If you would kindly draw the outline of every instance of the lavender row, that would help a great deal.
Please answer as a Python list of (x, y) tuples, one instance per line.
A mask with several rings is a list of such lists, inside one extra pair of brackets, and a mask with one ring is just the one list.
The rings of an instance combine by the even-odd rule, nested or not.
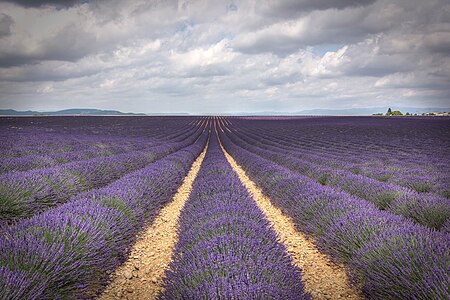
[(276, 147), (265, 145), (261, 143), (250, 143), (234, 134), (228, 133), (229, 138), (240, 147), (287, 168), (309, 177), (323, 185), (331, 186), (355, 196), (374, 203), (379, 209), (410, 218), (419, 223), (440, 230), (450, 219), (450, 199), (442, 197), (429, 193), (418, 193), (414, 191), (394, 185), (385, 183), (343, 170), (339, 170), (324, 166), (319, 165), (284, 154), (280, 154)]
[(0, 146), (0, 157), (4, 159), (32, 155), (44, 155), (50, 151), (53, 152), (65, 152), (87, 150), (90, 146), (95, 144), (98, 142), (103, 143), (107, 143), (109, 139), (105, 135), (99, 136), (85, 135), (77, 134), (71, 135), (52, 132), (46, 132), (41, 129), (30, 128), (23, 132), (23, 130), (15, 130), (8, 128), (2, 132), (1, 139), (6, 142)]
[(449, 172), (438, 172), (434, 169), (425, 167), (415, 166), (402, 166), (402, 173), (398, 172), (398, 168), (387, 166), (386, 167), (366, 165), (358, 165), (354, 164), (346, 167), (347, 170), (355, 174), (360, 174), (364, 176), (372, 178), (379, 181), (397, 185), (414, 190), (419, 193), (433, 193), (442, 196), (446, 198), (450, 198), (450, 177)]
[(106, 185), (118, 179), (125, 174), (142, 168), (148, 164), (193, 143), (201, 133), (191, 131), (185, 134), (184, 140), (150, 148), (145, 150), (119, 154), (112, 157), (103, 157), (90, 160), (75, 162), (51, 168), (9, 173), (0, 176), (0, 217), (0, 221), (7, 222), (31, 216), (36, 213), (44, 211), (53, 206), (66, 202), (73, 196), (81, 192)]
[[(21, 156), (12, 158), (0, 159), (0, 173), (3, 173), (11, 171), (25, 171), (33, 169), (44, 168), (55, 166), (75, 161), (90, 159), (97, 157), (103, 156), (105, 157), (127, 152), (142, 150), (150, 147), (156, 146), (182, 138), (187, 132), (192, 131), (193, 127), (192, 127), (167, 136), (163, 139), (158, 140), (142, 139), (139, 141), (134, 140), (132, 144), (127, 145), (127, 139), (121, 138), (115, 139), (106, 143), (97, 142), (88, 147), (85, 150), (65, 152), (67, 151), (60, 152), (62, 151), (53, 152), (48, 149), (46, 154)], [(66, 143), (62, 138), (58, 148), (66, 147)]]
[(143, 226), (144, 221), (152, 222), (162, 207), (171, 200), (194, 160), (204, 148), (207, 136), (203, 135), (198, 142), (140, 170), (126, 176), (106, 187), (79, 196), (77, 200), (70, 202), (21, 222), (4, 233), (0, 239), (0, 299), (91, 299), (100, 293), (107, 283), (109, 273), (120, 265), (129, 254), (130, 245), (134, 242), (137, 231)]
[(90, 145), (94, 145), (98, 142), (112, 142), (125, 139), (133, 143), (144, 140), (151, 142), (166, 139), (169, 135), (177, 133), (190, 127), (188, 122), (197, 118), (186, 117), (182, 118), (172, 117), (168, 118), (148, 117), (75, 117), (33, 117), (29, 118), (0, 118), (0, 133), (2, 141), (0, 148), (0, 157), (4, 158), (28, 155), (44, 155), (49, 152), (64, 152), (89, 149)]
[[(270, 139), (277, 145), (291, 146), (304, 152), (314, 153), (327, 156), (332, 154), (336, 159), (352, 162), (365, 163), (367, 159), (377, 161), (385, 162), (393, 167), (402, 167), (406, 162), (409, 166), (423, 164), (436, 170), (448, 171), (449, 158), (447, 149), (450, 145), (450, 141), (446, 133), (450, 130), (450, 122), (446, 119), (386, 119), (365, 117), (361, 118), (335, 117), (307, 117), (287, 118), (280, 120), (272, 118), (229, 118), (221, 120), (229, 127), (240, 132), (251, 132), (259, 136), (264, 136), (265, 140)], [(396, 145), (389, 145), (392, 141)]]
[(282, 151), (291, 156), (297, 157), (307, 161), (322, 165), (345, 170), (381, 181), (398, 185), (420, 192), (432, 192), (450, 199), (450, 176), (448, 176), (448, 167), (442, 160), (443, 167), (439, 168), (435, 163), (429, 162), (425, 164), (419, 164), (416, 159), (415, 163), (406, 164), (400, 160), (397, 164), (392, 164), (392, 158), (389, 162), (385, 161), (378, 161), (371, 155), (365, 156), (361, 162), (348, 162), (340, 156), (338, 157), (336, 153), (331, 154), (316, 149), (310, 153), (301, 147), (292, 145), (287, 145), (282, 142), (283, 137), (279, 135), (275, 136), (266, 133), (257, 135), (244, 129), (240, 130), (235, 134), (244, 135), (247, 140), (251, 139), (251, 143), (261, 143), (272, 146), (278, 151)]
[(366, 156), (367, 154), (384, 159), (395, 158), (420, 164), (417, 159), (430, 159), (438, 163), (440, 157), (448, 161), (447, 149), (450, 145), (448, 134), (450, 123), (448, 119), (377, 118), (357, 117), (325, 117), (321, 118), (298, 118), (290, 120), (273, 122), (265, 120), (242, 121), (238, 118), (233, 119), (233, 124), (237, 124), (239, 128), (251, 128), (256, 131), (265, 133), (269, 131), (282, 134), (278, 138), (287, 137), (286, 141), (299, 143), (303, 149), (320, 150), (321, 152), (349, 154), (357, 158), (361, 155)]
[[(322, 132), (314, 136), (309, 136), (308, 132), (319, 131), (314, 127), (308, 127), (308, 123), (299, 121), (289, 123), (286, 127), (292, 127), (298, 130), (288, 130), (284, 127), (277, 126), (277, 122), (271, 122), (267, 121), (263, 123), (235, 121), (237, 126), (228, 125), (231, 129), (238, 128), (239, 132), (256, 139), (262, 140), (266, 143), (276, 146), (291, 152), (297, 152), (303, 158), (326, 165), (340, 167), (356, 167), (361, 166), (386, 169), (387, 167), (393, 175), (410, 175), (414, 174), (423, 175), (431, 174), (440, 176), (448, 174), (450, 169), (448, 165), (448, 156), (442, 156), (436, 157), (424, 154), (424, 149), (411, 148), (408, 142), (398, 152), (408, 155), (397, 156), (387, 152), (385, 148), (383, 127), (378, 125), (380, 131), (375, 136), (370, 144), (357, 145), (361, 137), (360, 129), (356, 130), (349, 125), (333, 128), (325, 128), (326, 135)], [(441, 149), (442, 138), (438, 139), (434, 132), (434, 138), (437, 144), (432, 147)], [(370, 118), (366, 118), (359, 126), (363, 128), (372, 127), (366, 124)], [(331, 134), (339, 139), (334, 142), (329, 142)], [(420, 137), (424, 140), (429, 139), (428, 135)], [(401, 130), (400, 125), (394, 123), (397, 129)], [(410, 135), (417, 134), (412, 129)], [(321, 127), (321, 123), (314, 126)], [(428, 169), (430, 172), (421, 172)], [(418, 122), (417, 127), (422, 125)], [(389, 123), (390, 119), (384, 122)], [(384, 138), (379, 138), (381, 134)]]
[[(309, 118), (311, 119), (292, 120), (288, 122), (280, 122), (260, 121), (244, 122), (240, 120), (233, 120), (240, 132), (251, 132), (256, 135), (263, 136), (265, 140), (271, 140), (275, 145), (293, 147), (312, 154), (317, 153), (327, 156), (333, 156), (340, 160), (364, 163), (368, 160), (372, 161), (378, 161), (393, 167), (398, 167), (401, 171), (405, 164), (432, 168), (437, 171), (449, 172), (448, 166), (449, 158), (445, 150), (450, 144), (444, 133), (450, 129), (449, 123), (444, 121), (431, 122), (428, 124), (427, 120), (374, 120), (370, 118), (353, 119), (349, 118)], [(402, 143), (392, 146), (387, 143), (399, 140), (398, 135), (402, 135)]]
[[(154, 129), (150, 126), (148, 135), (141, 137), (129, 137), (121, 136), (116, 133), (113, 134), (105, 130), (99, 130), (94, 134), (87, 135), (60, 133), (42, 133), (42, 129), (30, 127), (27, 132), (23, 133), (6, 132), (4, 138), (7, 144), (0, 147), (6, 150), (10, 148), (15, 153), (8, 156), (8, 152), (4, 152), (2, 161), (8, 161), (8, 159), (14, 159), (25, 158), (29, 156), (35, 157), (42, 156), (46, 156), (50, 153), (58, 155), (62, 155), (69, 154), (73, 152), (90, 151), (97, 150), (101, 148), (113, 147), (119, 144), (125, 146), (144, 147), (149, 144), (162, 143), (177, 137), (193, 126), (179, 126), (178, 128), (174, 127), (172, 131), (168, 129), (164, 136), (161, 132), (160, 136), (156, 137), (151, 133)], [(25, 146), (20, 140), (25, 140)], [(127, 128), (132, 132), (134, 128)]]
[(353, 280), (360, 286), (367, 299), (448, 299), (450, 295), (450, 241), (449, 234), (445, 234), (420, 225), (402, 217), (378, 210), (374, 205), (317, 183), (306, 177), (290, 171), (233, 144), (225, 134), (220, 134), (225, 147), (276, 206), (293, 219), (298, 230), (313, 236), (321, 249), (329, 254), (337, 261), (348, 265)]
[(279, 154), (276, 147), (269, 146), (253, 140), (249, 141), (238, 137), (236, 133), (229, 136), (236, 143), (244, 148), (273, 161), (312, 178), (321, 183), (338, 187), (354, 195), (368, 200), (374, 203), (381, 209), (388, 209), (395, 213), (405, 215), (414, 219), (419, 222), (435, 228), (439, 228), (449, 219), (450, 211), (450, 207), (449, 200), (430, 194), (419, 194), (410, 190), (372, 180), (363, 176), (322, 166), (318, 166), (312, 163), (291, 157), (287, 153), (283, 155)]
[(137, 145), (121, 145), (117, 142), (117, 144), (113, 145), (96, 144), (95, 148), (91, 149), (67, 152), (50, 152), (44, 155), (31, 155), (15, 157), (11, 158), (1, 159), (0, 164), (0, 174), (13, 171), (24, 171), (41, 168), (46, 168), (75, 161), (90, 159), (97, 157), (104, 156), (104, 157), (127, 152), (132, 151), (140, 150), (148, 147), (148, 143)]
[[(335, 135), (339, 135), (340, 141), (328, 142), (329, 135), (305, 138), (301, 136), (292, 136), (290, 132), (285, 132), (270, 127), (263, 129), (249, 128), (238, 126), (239, 129), (247, 134), (252, 134), (256, 136), (261, 136), (279, 145), (296, 149), (300, 148), (306, 153), (313, 154), (319, 152), (324, 154), (330, 158), (342, 158), (343, 154), (349, 162), (364, 163), (369, 156), (371, 161), (385, 162), (397, 166), (412, 163), (422, 165), (437, 164), (437, 167), (446, 167), (446, 165), (441, 161), (442, 157), (437, 158), (430, 156), (418, 149), (389, 147), (375, 141), (364, 144), (360, 144), (350, 135), (352, 132), (342, 134), (342, 130), (334, 132)], [(301, 129), (302, 122), (296, 125)], [(417, 156), (412, 159), (411, 154)], [(342, 142), (347, 140), (347, 144)], [(395, 148), (396, 152), (392, 152)], [(420, 161), (416, 160), (420, 157)]]
[[(388, 169), (371, 168), (367, 166), (362, 166), (352, 163), (340, 162), (334, 161), (328, 157), (325, 153), (321, 152), (313, 155), (304, 153), (303, 149), (289, 150), (282, 146), (280, 142), (270, 142), (265, 135), (250, 137), (241, 133), (245, 130), (241, 130), (234, 133), (253, 145), (257, 145), (261, 148), (270, 149), (277, 152), (281, 151), (290, 156), (297, 157), (306, 162), (306, 164), (317, 165), (317, 164), (324, 165), (321, 169), (342, 168), (354, 174), (358, 174), (363, 176), (372, 178), (378, 181), (386, 182), (395, 185), (402, 186), (407, 189), (413, 190), (419, 193), (424, 193), (433, 192), (446, 198), (450, 198), (450, 177), (446, 171), (438, 172), (434, 167), (425, 168), (418, 166), (414, 168), (407, 166), (403, 167), (406, 171), (402, 171), (400, 175), (398, 170), (404, 170), (396, 167), (385, 167)], [(367, 162), (371, 159), (367, 157)], [(417, 194), (413, 196), (417, 199)]]
[(301, 279), (301, 270), (293, 265), (284, 245), (278, 242), (276, 233), (270, 227), (268, 222), (227, 161), (214, 134), (211, 139), (210, 144), (189, 198), (180, 216), (179, 240), (176, 246), (174, 255), (164, 280), (165, 291), (159, 298), (166, 299), (310, 299), (309, 294), (305, 293)]

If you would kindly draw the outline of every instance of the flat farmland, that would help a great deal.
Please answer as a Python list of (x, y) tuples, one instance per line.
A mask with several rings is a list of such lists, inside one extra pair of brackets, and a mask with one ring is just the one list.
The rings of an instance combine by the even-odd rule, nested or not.
[(450, 299), (450, 119), (445, 117), (234, 117), (228, 116), (150, 117), (144, 116), (94, 117), (71, 116), (67, 117), (0, 117), (0, 299)]

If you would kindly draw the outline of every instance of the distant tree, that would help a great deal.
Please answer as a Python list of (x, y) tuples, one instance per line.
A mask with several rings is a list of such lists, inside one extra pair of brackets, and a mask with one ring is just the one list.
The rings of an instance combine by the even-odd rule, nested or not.
[(388, 108), (388, 110), (386, 114), (388, 116), (392, 115), (392, 111), (391, 108)]
[(383, 113), (373, 113), (375, 114), (371, 114), (374, 116), (383, 116)]
[(401, 111), (397, 110), (396, 111), (392, 111), (391, 114), (393, 116), (403, 116), (403, 112), (402, 114)]
[(412, 115), (408, 112), (404, 115), (408, 116)]

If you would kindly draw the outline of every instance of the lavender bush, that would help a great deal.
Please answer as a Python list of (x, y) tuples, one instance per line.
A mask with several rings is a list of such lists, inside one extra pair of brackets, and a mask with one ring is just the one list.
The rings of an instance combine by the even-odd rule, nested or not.
[(4, 159), (33, 155), (65, 154), (75, 151), (94, 149), (110, 144), (131, 145), (138, 143), (151, 144), (168, 141), (174, 138), (195, 125), (193, 123), (201, 120), (195, 118), (175, 117), (164, 118), (160, 117), (122, 117), (118, 118), (102, 117), (22, 117), (20, 118), (0, 118), (0, 138), (2, 142), (0, 146), (0, 162)]
[[(264, 149), (272, 148), (309, 162), (339, 169), (343, 169), (382, 181), (395, 184), (421, 192), (432, 192), (448, 198), (450, 194), (449, 158), (444, 149), (450, 146), (449, 141), (445, 139), (445, 132), (449, 130), (448, 125), (444, 120), (423, 119), (417, 120), (397, 119), (343, 118), (293, 118), (284, 121), (254, 120), (233, 119), (233, 123), (226, 126), (239, 129), (234, 133), (253, 145), (258, 146), (262, 145)], [(407, 142), (393, 145), (391, 143), (397, 141), (400, 133)]]
[(164, 145), (149, 148), (145, 150), (129, 152), (109, 157), (98, 158), (66, 164), (56, 167), (34, 170), (26, 172), (18, 172), (8, 173), (0, 176), (0, 221), (11, 221), (27, 217), (69, 200), (73, 196), (83, 191), (101, 187), (118, 179), (125, 174), (136, 170), (165, 156), (191, 144), (197, 139), (200, 134), (197, 129), (193, 129), (184, 134), (181, 141), (168, 143)]
[(145, 220), (151, 222), (161, 208), (172, 198), (188, 171), (190, 166), (202, 150), (206, 142), (206, 133), (195, 144), (176, 152), (101, 189), (92, 191), (78, 196), (78, 199), (22, 221), (4, 232), (0, 239), (0, 299), (91, 299), (103, 289), (108, 279), (106, 272), (114, 270), (127, 257), (131, 244), (134, 240), (137, 232)]
[(160, 299), (310, 299), (309, 294), (305, 293), (301, 280), (300, 270), (294, 266), (284, 246), (277, 241), (277, 236), (257, 206), (228, 163), (214, 135), (211, 139), (209, 148), (194, 185), (190, 196), (180, 216), (179, 240), (176, 246), (174, 257), (166, 273), (164, 294), (160, 295)]
[[(327, 252), (339, 262), (344, 262), (349, 266), (354, 280), (360, 285), (363, 292), (369, 299), (447, 299), (450, 295), (450, 272), (450, 244), (449, 235), (417, 224), (401, 216), (397, 216), (385, 211), (381, 211), (372, 204), (313, 181), (309, 178), (279, 166), (248, 151), (238, 147), (230, 141), (225, 133), (220, 134), (225, 147), (241, 165), (251, 177), (283, 212), (292, 217), (298, 229), (312, 235), (316, 240), (320, 248)], [(386, 280), (391, 281), (387, 285)]]
[(382, 182), (343, 170), (337, 170), (330, 167), (322, 166), (284, 154), (279, 154), (274, 147), (266, 147), (262, 144), (258, 147), (255, 146), (238, 137), (234, 134), (227, 133), (232, 141), (245, 149), (250, 151), (283, 166), (314, 179), (323, 185), (329, 185), (346, 192), (352, 195), (374, 203), (379, 209), (384, 210), (386, 209), (396, 214), (400, 214), (410, 218), (419, 223), (439, 230), (450, 217), (450, 200), (433, 194), (419, 194), (418, 192), (394, 185)]

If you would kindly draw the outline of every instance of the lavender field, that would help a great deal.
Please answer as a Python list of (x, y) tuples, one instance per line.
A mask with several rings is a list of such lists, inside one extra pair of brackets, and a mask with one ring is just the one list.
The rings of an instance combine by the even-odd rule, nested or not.
[[(328, 286), (314, 284), (309, 270), (315, 268), (315, 261), (306, 259), (299, 262), (289, 241), (273, 223), (265, 208), (259, 205), (227, 157), (231, 157), (275, 208), (292, 223), (293, 229), (313, 243), (314, 251), (324, 255), (336, 269), (342, 269), (344, 282), (357, 298), (339, 294), (342, 299), (450, 299), (450, 119), (445, 117), (150, 117), (144, 116), (96, 117), (0, 117), (0, 299), (327, 299), (336, 299), (338, 293)], [(140, 238), (153, 233), (145, 230), (159, 224), (162, 217), (162, 223), (175, 223), (173, 242), (151, 245), (156, 251), (169, 254), (167, 263), (146, 260), (133, 254)], [(199, 167), (181, 205), (174, 217), (161, 216), (174, 200), (197, 162)], [(131, 259), (133, 268), (129, 273), (118, 271)], [(146, 277), (158, 267), (163, 275)], [(306, 245), (295, 243), (294, 248), (300, 251)], [(110, 288), (116, 280), (120, 288)]]

